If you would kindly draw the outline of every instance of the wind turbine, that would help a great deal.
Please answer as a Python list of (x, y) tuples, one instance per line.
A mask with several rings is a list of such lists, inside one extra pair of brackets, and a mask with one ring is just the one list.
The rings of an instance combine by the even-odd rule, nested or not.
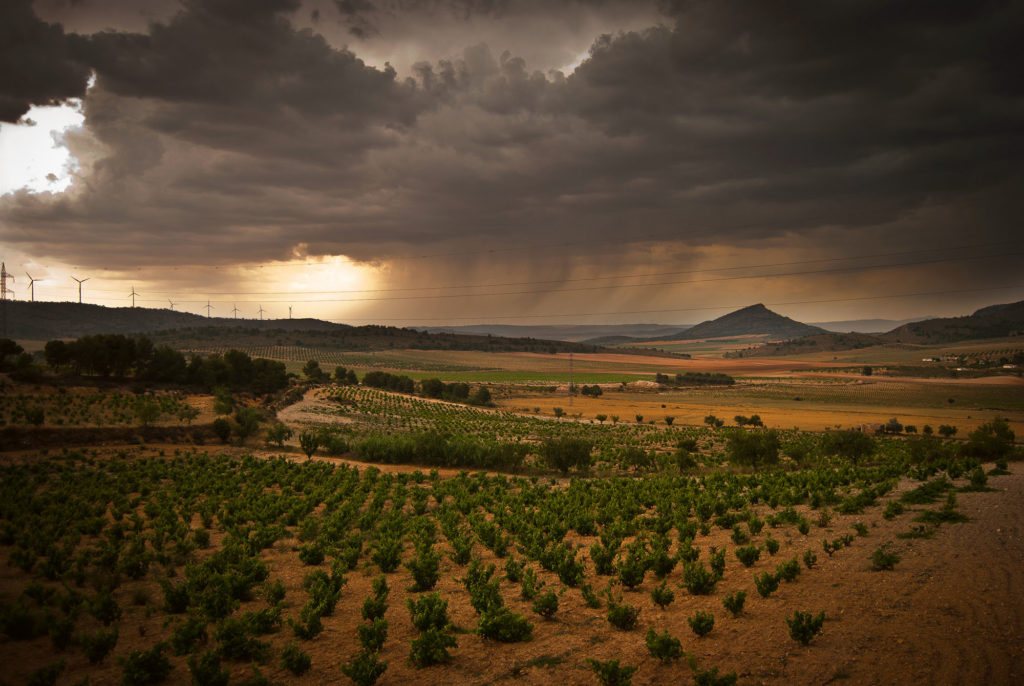
[(258, 311), (260, 318), (261, 322), (263, 320), (263, 316), (264, 310), (262, 307), (262, 305), (260, 305)]
[(29, 284), (31, 295), (31, 301), (35, 302), (34, 301), (34, 283), (40, 280), (34, 279), (30, 274), (26, 273), (29, 279)]
[(232, 310), (234, 319), (237, 319), (237, 315), (238, 309), (236, 305), (234, 305)]
[(140, 295), (134, 289), (134, 285), (132, 285), (132, 290), (130, 296), (132, 299), (132, 308), (135, 308), (135, 299), (136, 295)]
[(73, 276), (70, 277), (78, 283), (79, 299), (79, 304), (83, 303), (82, 302), (82, 283), (91, 279), (91, 276), (84, 279), (79, 279)]
[(169, 298), (168, 300), (171, 311), (174, 311), (174, 306), (175, 308), (176, 303), (173, 303)]

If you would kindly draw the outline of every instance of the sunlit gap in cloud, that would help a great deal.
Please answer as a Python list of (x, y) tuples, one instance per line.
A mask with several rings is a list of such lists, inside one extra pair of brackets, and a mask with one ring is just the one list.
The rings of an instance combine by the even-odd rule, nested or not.
[[(23, 189), (33, 193), (60, 193), (69, 189), (73, 182), (73, 173), (79, 169), (79, 162), (72, 154), (67, 144), (66, 136), (69, 131), (82, 130), (85, 120), (81, 99), (73, 98), (57, 106), (33, 106), (17, 124), (0, 123), (0, 195), (7, 195)], [(89, 79), (88, 88), (93, 86), (95, 79), (95, 74)]]

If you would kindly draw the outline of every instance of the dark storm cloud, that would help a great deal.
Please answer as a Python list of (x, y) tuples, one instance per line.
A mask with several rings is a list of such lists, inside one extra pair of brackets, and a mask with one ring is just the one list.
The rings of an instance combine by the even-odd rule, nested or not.
[[(356, 51), (332, 45), (317, 31), (295, 28), (300, 2), (188, 1), (180, 12), (140, 33), (109, 31), (85, 37), (77, 54), (97, 73), (97, 84), (84, 103), (88, 129), (101, 145), (75, 194), (57, 199), (21, 194), (4, 202), (7, 222), (34, 230), (3, 237), (76, 256), (80, 261), (117, 259), (142, 263), (276, 259), (303, 242), (311, 254), (340, 253), (366, 260), (447, 252), (483, 252), (506, 245), (566, 241), (579, 257), (603, 260), (610, 244), (633, 256), (645, 244), (725, 246), (754, 241), (782, 241), (827, 252), (897, 244), (902, 248), (971, 236), (973, 243), (1016, 238), (1024, 147), (1022, 85), (1013, 75), (1013, 45), (1023, 29), (1018, 5), (1007, 3), (810, 2), (780, 5), (715, 1), (666, 4), (662, 25), (596, 38), (588, 58), (571, 74), (536, 70), (514, 51), (496, 50), (467, 36), (462, 48), (415, 65), (409, 78), (363, 62)], [(386, 42), (396, 14), (419, 13), (428, 32), (430, 17), (502, 17), (583, 7), (600, 12), (607, 3), (395, 2), (335, 2), (349, 26)], [(544, 259), (544, 253), (509, 255), (509, 264)], [(325, 11), (320, 24), (337, 20)]]
[(31, 0), (4, 0), (0, 5), (0, 121), (16, 122), (34, 105), (47, 105), (56, 104), (67, 99), (84, 95), (89, 75), (89, 68), (73, 57), (72, 37), (66, 35), (61, 27), (41, 21), (32, 10)]

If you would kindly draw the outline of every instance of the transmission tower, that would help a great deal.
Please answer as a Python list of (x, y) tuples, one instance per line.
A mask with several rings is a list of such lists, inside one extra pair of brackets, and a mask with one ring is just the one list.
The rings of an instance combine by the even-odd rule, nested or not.
[(206, 307), (207, 311), (207, 318), (210, 318), (210, 309), (214, 309), (210, 303), (209, 299)]
[[(6, 271), (5, 263), (0, 263), (0, 300), (6, 301), (8, 298), (7, 280), (15, 281), (15, 277)], [(13, 298), (14, 293), (12, 290), (10, 293)]]
[(78, 282), (79, 304), (83, 303), (82, 302), (82, 283), (91, 279), (91, 276), (84, 279), (79, 279), (73, 276), (70, 277), (77, 282)]
[(134, 285), (132, 285), (132, 288), (130, 296), (132, 299), (132, 308), (135, 308), (135, 297), (140, 294), (137, 293), (134, 289)]
[(30, 274), (26, 273), (29, 279), (29, 284), (31, 296), (31, 301), (35, 302), (34, 301), (34, 283), (40, 280), (34, 279)]

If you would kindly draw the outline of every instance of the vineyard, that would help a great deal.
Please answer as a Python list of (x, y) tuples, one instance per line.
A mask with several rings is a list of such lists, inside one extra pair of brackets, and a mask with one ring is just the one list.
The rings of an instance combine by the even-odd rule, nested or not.
[(50, 393), (31, 393), (21, 392), (0, 395), (0, 425), (105, 426), (127, 425), (156, 422), (190, 422), (200, 413), (179, 393), (139, 394), (116, 392), (99, 392), (86, 388), (73, 388)]
[[(348, 437), (356, 446), (394, 434), (440, 434), (541, 445), (571, 439), (594, 442), (595, 457), (580, 474), (608, 470), (606, 478), (550, 479), (536, 461), (530, 477), (463, 472), (445, 479), (436, 472), (391, 473), (378, 469), (176, 450), (173, 456), (120, 453), (106, 457), (72, 451), (45, 460), (6, 464), (0, 472), (0, 538), (4, 567), (0, 650), (9, 665), (17, 652), (16, 683), (160, 683), (290, 682), (298, 676), (320, 683), (491, 681), (507, 677), (560, 678), (573, 683), (623, 683), (625, 677), (658, 682), (685, 655), (696, 683), (732, 683), (751, 668), (736, 647), (758, 641), (753, 617), (774, 616), (791, 643), (811, 653), (830, 633), (832, 605), (806, 606), (800, 588), (844, 556), (881, 570), (899, 567), (901, 551), (965, 518), (958, 509), (957, 491), (981, 497), (1007, 470), (1005, 461), (986, 472), (976, 459), (941, 450), (923, 460), (908, 453), (902, 441), (882, 441), (861, 465), (839, 457), (824, 436), (791, 434), (784, 440), (817, 457), (805, 468), (791, 462), (767, 471), (721, 469), (725, 443), (710, 429), (572, 423), (494, 413), (365, 389), (339, 388), (334, 399), (361, 427)], [(636, 461), (638, 452), (673, 459)], [(679, 464), (680, 451), (697, 456), (693, 463)]]

